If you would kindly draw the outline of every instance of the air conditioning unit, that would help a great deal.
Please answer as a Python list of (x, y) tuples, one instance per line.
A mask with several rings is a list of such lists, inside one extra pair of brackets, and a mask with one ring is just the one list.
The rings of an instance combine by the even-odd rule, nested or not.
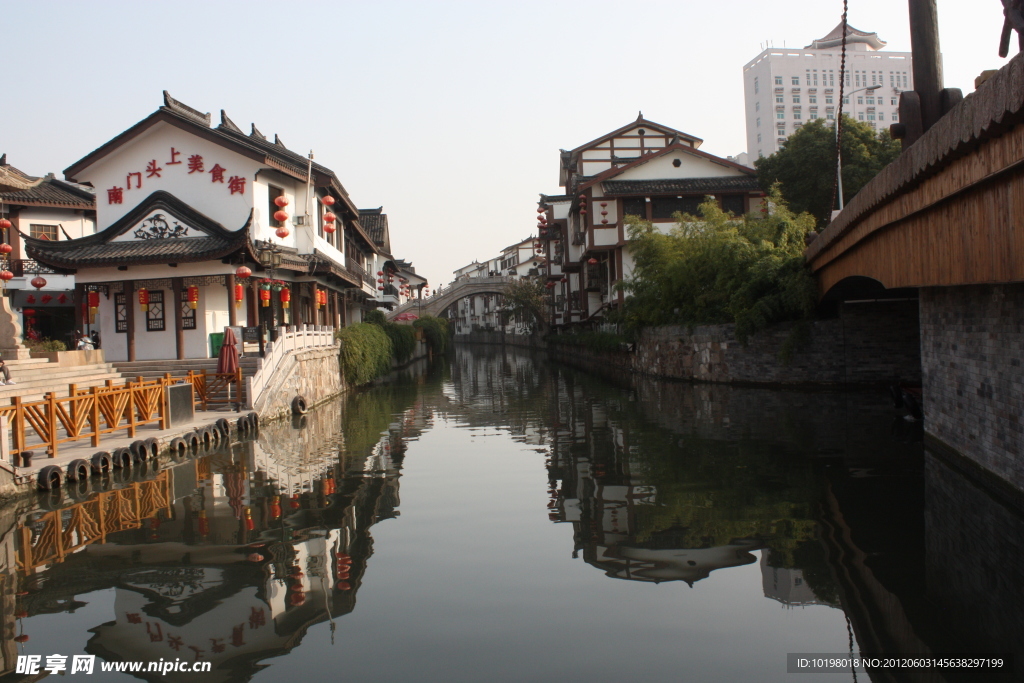
[(293, 218), (293, 223), (297, 226), (301, 226), (306, 224), (306, 215), (295, 215)]

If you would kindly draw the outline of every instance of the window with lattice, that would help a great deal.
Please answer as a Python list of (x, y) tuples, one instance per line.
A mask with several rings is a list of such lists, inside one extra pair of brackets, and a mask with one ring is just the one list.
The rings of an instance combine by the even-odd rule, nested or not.
[(114, 297), (115, 303), (115, 329), (117, 333), (126, 333), (128, 328), (126, 297), (125, 293), (115, 293)]
[(149, 291), (149, 303), (148, 310), (146, 314), (147, 327), (147, 331), (165, 331), (165, 323), (164, 292), (161, 290)]
[(196, 310), (191, 307), (188, 302), (188, 293), (187, 288), (181, 290), (179, 304), (181, 308), (182, 324), (182, 329), (188, 330), (191, 329), (196, 329)]

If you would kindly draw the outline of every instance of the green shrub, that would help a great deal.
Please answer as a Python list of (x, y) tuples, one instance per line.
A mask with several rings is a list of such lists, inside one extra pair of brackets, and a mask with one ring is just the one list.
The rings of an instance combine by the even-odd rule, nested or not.
[(364, 315), (364, 322), (375, 325), (383, 329), (391, 341), (393, 357), (397, 363), (403, 364), (410, 359), (415, 350), (416, 339), (415, 330), (409, 326), (387, 321), (385, 315), (380, 310), (374, 310)]
[(444, 353), (448, 347), (449, 333), (448, 320), (431, 316), (424, 316), (413, 322), (413, 326), (423, 330), (427, 344), (436, 353)]
[(373, 310), (364, 314), (363, 318), (363, 322), (383, 326), (386, 322), (386, 316), (381, 310)]
[(342, 328), (336, 333), (336, 337), (341, 340), (341, 359), (342, 371), (347, 382), (352, 386), (365, 384), (388, 373), (391, 369), (392, 347), (391, 340), (380, 326), (364, 323), (360, 323)]
[(31, 351), (44, 352), (59, 352), (66, 351), (67, 347), (64, 342), (47, 338), (36, 340), (24, 339), (23, 345)]

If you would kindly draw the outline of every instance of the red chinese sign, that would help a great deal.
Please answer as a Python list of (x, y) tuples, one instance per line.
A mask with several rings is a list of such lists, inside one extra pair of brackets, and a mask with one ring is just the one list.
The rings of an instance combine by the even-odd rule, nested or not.
[[(188, 174), (209, 172), (211, 176), (211, 182), (226, 184), (230, 194), (245, 194), (246, 186), (246, 177), (235, 175), (226, 179), (227, 169), (216, 163), (210, 170), (206, 171), (203, 155), (191, 154), (187, 159)], [(126, 175), (126, 183), (124, 187), (116, 186), (107, 189), (108, 205), (123, 204), (125, 190), (142, 189), (143, 173), (149, 178), (163, 178), (162, 173), (164, 169), (155, 158), (148, 162), (144, 171), (131, 172)], [(184, 163), (178, 158), (184, 153), (171, 146), (170, 151), (170, 161), (164, 162), (164, 166), (180, 165)]]

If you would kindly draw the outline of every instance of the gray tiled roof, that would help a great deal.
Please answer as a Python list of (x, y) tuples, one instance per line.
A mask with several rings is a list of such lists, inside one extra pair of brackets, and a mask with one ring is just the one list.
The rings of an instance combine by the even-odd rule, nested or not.
[(95, 194), (80, 186), (50, 178), (48, 178), (33, 186), (25, 189), (6, 192), (0, 192), (0, 202), (11, 204), (38, 204), (59, 205), (77, 208), (95, 208)]
[(387, 215), (382, 212), (382, 207), (375, 209), (359, 209), (359, 221), (367, 234), (377, 245), (382, 245), (389, 241)]
[(750, 176), (738, 176), (734, 177), (713, 177), (674, 179), (640, 180), (610, 180), (600, 183), (607, 195), (647, 195), (683, 193), (745, 192), (761, 190), (756, 177)]

